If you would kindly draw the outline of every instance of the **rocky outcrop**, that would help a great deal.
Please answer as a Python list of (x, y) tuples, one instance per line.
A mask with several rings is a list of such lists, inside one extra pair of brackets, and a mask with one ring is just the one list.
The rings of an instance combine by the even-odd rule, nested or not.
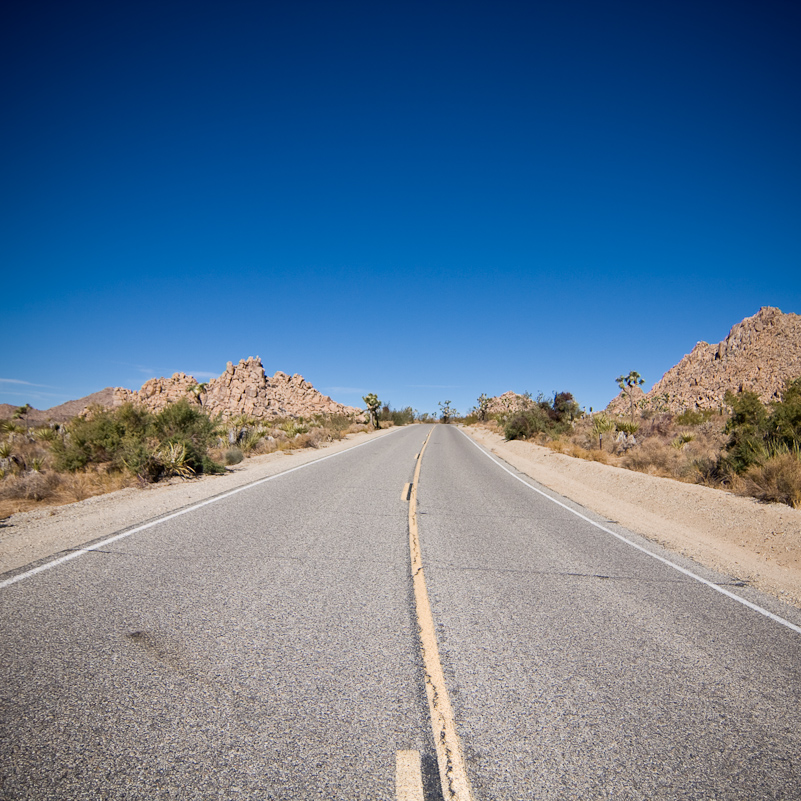
[(158, 378), (147, 381), (138, 392), (120, 388), (115, 389), (114, 406), (129, 402), (139, 403), (155, 413), (174, 401), (183, 399), (203, 407), (211, 416), (220, 415), (223, 420), (242, 415), (260, 420), (281, 417), (307, 417), (316, 414), (341, 414), (349, 416), (362, 416), (363, 410), (337, 403), (318, 391), (299, 374), (290, 376), (280, 371), (271, 376), (266, 375), (260, 357), (252, 357), (235, 364), (229, 362), (221, 376), (201, 385), (194, 378), (183, 373), (176, 373), (170, 378)]
[(498, 414), (530, 408), (532, 405), (532, 400), (526, 396), (515, 393), (511, 391), (507, 391), (501, 395), (490, 398), (487, 410), (488, 415)]
[[(801, 376), (801, 315), (785, 313), (774, 307), (762, 307), (757, 314), (736, 324), (725, 339), (716, 345), (701, 342), (646, 393), (645, 399), (652, 408), (675, 412), (685, 410), (718, 409), (724, 405), (724, 397), (727, 391), (737, 392), (743, 390), (755, 391), (765, 403), (780, 399), (787, 380)], [(620, 394), (608, 407), (609, 412), (628, 409), (628, 401)]]

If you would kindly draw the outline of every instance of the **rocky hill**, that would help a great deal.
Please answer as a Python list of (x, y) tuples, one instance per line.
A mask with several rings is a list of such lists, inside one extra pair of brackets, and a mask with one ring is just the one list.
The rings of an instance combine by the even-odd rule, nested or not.
[[(149, 380), (137, 391), (121, 388), (107, 388), (84, 398), (43, 411), (31, 409), (25, 420), (29, 425), (39, 425), (51, 422), (62, 422), (78, 414), (91, 404), (113, 407), (129, 402), (138, 403), (153, 411), (159, 411), (169, 403), (185, 398), (191, 403), (202, 407), (212, 416), (220, 415), (224, 419), (244, 415), (258, 419), (282, 417), (307, 417), (318, 413), (363, 416), (363, 410), (337, 403), (317, 390), (299, 374), (290, 376), (280, 371), (271, 376), (266, 375), (260, 359), (252, 357), (235, 365), (230, 361), (220, 377), (201, 385), (196, 379), (183, 373), (176, 373), (170, 378), (158, 378)], [(0, 406), (0, 419), (11, 418), (17, 407), (4, 404)]]
[(242, 360), (236, 365), (230, 362), (220, 377), (200, 385), (194, 378), (183, 373), (176, 373), (170, 378), (161, 378), (148, 380), (138, 392), (120, 388), (115, 390), (114, 406), (130, 401), (140, 403), (153, 411), (159, 411), (169, 403), (184, 398), (202, 407), (212, 416), (221, 415), (223, 419), (244, 415), (258, 419), (306, 416), (317, 414), (341, 414), (349, 416), (363, 415), (363, 410), (337, 403), (317, 390), (299, 374), (291, 376), (279, 371), (272, 376), (266, 375), (259, 356)]
[[(722, 342), (715, 344), (701, 342), (675, 366), (662, 377), (644, 397), (652, 407), (677, 412), (687, 409), (717, 409), (723, 405), (726, 392), (747, 390), (756, 392), (765, 403), (780, 399), (787, 380), (801, 376), (801, 315), (790, 313), (785, 314), (773, 307), (762, 307), (757, 314), (736, 324)], [(629, 407), (628, 400), (620, 394), (606, 408), (612, 412), (626, 412)]]
[[(97, 404), (104, 406), (113, 406), (115, 394), (115, 388), (106, 388), (77, 400), (73, 400), (45, 410), (31, 409), (21, 422), (33, 426), (43, 425), (53, 422), (64, 422), (81, 413), (87, 406)], [(0, 419), (11, 419), (19, 407), (8, 404), (0, 404)]]
[(532, 402), (530, 398), (512, 391), (507, 391), (501, 395), (492, 397), (489, 401), (487, 411), (488, 415), (500, 414), (512, 411), (516, 411), (528, 408), (532, 406)]

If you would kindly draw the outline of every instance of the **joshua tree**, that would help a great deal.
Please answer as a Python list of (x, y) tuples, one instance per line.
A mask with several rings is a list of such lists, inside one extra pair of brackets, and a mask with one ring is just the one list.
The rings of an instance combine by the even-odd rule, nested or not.
[(443, 423), (448, 424), (450, 419), (457, 414), (456, 410), (450, 406), (451, 402), (449, 399), (444, 402), (440, 402), (438, 405), (440, 409), (441, 415), (441, 419)]
[(32, 408), (30, 404), (26, 403), (24, 406), (18, 407), (12, 415), (12, 419), (16, 419), (23, 420), (23, 417), (27, 423), (27, 416), (29, 412)]
[(370, 423), (374, 428), (379, 429), (380, 425), (378, 419), (378, 410), (381, 406), (381, 402), (375, 393), (371, 393), (363, 397), (363, 400), (367, 408)]
[(635, 406), (632, 391), (634, 387), (642, 385), (645, 382), (637, 371), (630, 371), (628, 375), (622, 375), (616, 378), (616, 382), (620, 388), (629, 398), (631, 419), (633, 420), (634, 416), (634, 410)]
[(203, 396), (207, 390), (208, 386), (208, 382), (204, 383), (199, 383), (192, 386), (188, 391), (196, 397), (201, 406), (203, 405)]
[(482, 393), (477, 400), (477, 409), (478, 417), (480, 421), (485, 421), (487, 416), (490, 400), (490, 399), (486, 394)]

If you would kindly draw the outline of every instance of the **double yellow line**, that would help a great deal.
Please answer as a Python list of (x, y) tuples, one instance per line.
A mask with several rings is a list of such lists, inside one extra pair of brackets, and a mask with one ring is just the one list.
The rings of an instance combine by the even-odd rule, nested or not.
[(421, 644), (425, 675), (425, 682), (439, 768), (443, 796), (446, 801), (473, 801), (461, 747), (455, 726), (453, 710), (449, 699), (437, 645), (434, 623), (425, 581), (419, 535), (417, 515), (417, 494), (423, 456), (434, 429), (429, 433), (419, 454), (409, 495), (409, 540), (417, 619)]

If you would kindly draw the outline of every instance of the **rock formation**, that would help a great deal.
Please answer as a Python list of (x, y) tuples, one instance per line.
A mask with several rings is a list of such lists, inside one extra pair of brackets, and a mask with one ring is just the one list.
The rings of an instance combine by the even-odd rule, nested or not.
[(487, 412), (488, 415), (517, 411), (531, 407), (532, 403), (531, 399), (523, 395), (518, 394), (511, 391), (508, 391), (499, 396), (492, 397), (489, 401)]
[(183, 373), (176, 373), (170, 378), (158, 378), (147, 381), (138, 392), (120, 388), (115, 389), (114, 406), (129, 402), (140, 403), (152, 411), (159, 411), (168, 404), (183, 398), (202, 407), (212, 416), (221, 415), (223, 420), (242, 415), (258, 419), (307, 416), (318, 414), (341, 414), (349, 416), (362, 416), (363, 410), (341, 404), (322, 394), (298, 374), (291, 376), (279, 371), (272, 376), (266, 376), (260, 357), (252, 357), (235, 364), (228, 362), (226, 369), (219, 378), (210, 380), (207, 384), (199, 384), (194, 378)]
[[(801, 315), (791, 313), (785, 314), (773, 307), (762, 307), (757, 314), (736, 324), (725, 339), (716, 345), (701, 342), (644, 395), (652, 408), (675, 412), (684, 410), (717, 409), (724, 405), (724, 397), (727, 391), (735, 392), (745, 390), (756, 392), (765, 403), (780, 399), (787, 380), (801, 376)], [(612, 412), (625, 412), (628, 408), (628, 401), (621, 392), (606, 408)]]

